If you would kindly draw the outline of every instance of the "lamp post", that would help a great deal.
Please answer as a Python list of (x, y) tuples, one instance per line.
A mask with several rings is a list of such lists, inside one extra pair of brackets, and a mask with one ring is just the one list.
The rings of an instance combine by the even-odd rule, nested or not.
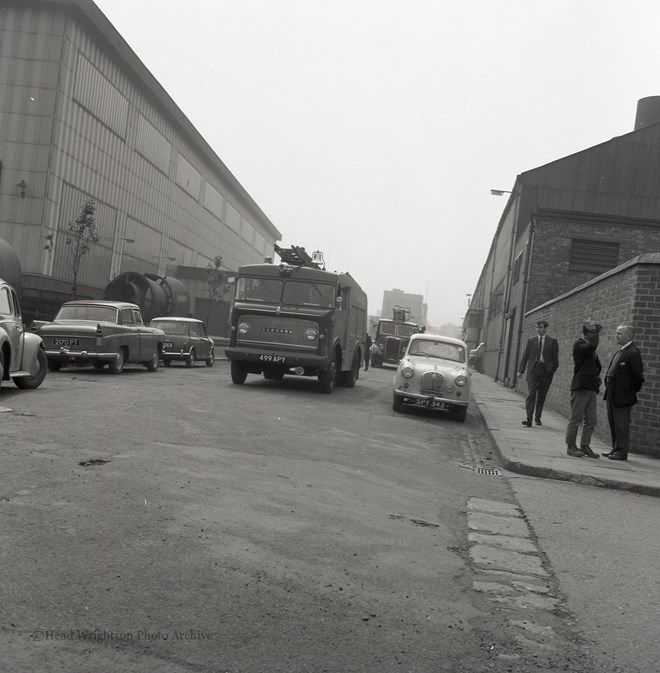
[(511, 190), (506, 190), (492, 189), (490, 191), (491, 195), (497, 196), (501, 196), (508, 192), (510, 194), (514, 192)]

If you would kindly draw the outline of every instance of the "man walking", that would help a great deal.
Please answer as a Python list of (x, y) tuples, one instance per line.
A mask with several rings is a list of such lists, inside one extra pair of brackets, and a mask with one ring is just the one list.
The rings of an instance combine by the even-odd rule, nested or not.
[(612, 358), (605, 377), (605, 391), (604, 398), (607, 402), (607, 412), (612, 441), (612, 452), (603, 454), (612, 460), (627, 460), (629, 448), (629, 433), (632, 407), (637, 403), (637, 394), (644, 383), (642, 358), (637, 346), (633, 343), (634, 333), (632, 326), (624, 324), (617, 328), (615, 338), (619, 347)]
[(542, 425), (541, 417), (546, 396), (559, 363), (558, 358), (558, 344), (557, 340), (547, 335), (548, 321), (541, 320), (536, 322), (535, 326), (537, 335), (528, 339), (518, 369), (517, 377), (521, 378), (527, 368), (528, 395), (526, 399), (526, 419), (521, 422), (523, 426), (532, 427), (532, 417), (536, 425)]
[[(586, 456), (592, 458), (599, 458), (599, 454), (594, 452), (589, 445), (597, 423), (597, 395), (601, 382), (600, 375), (602, 367), (596, 351), (598, 345), (601, 326), (590, 320), (583, 325), (582, 332), (583, 336), (573, 345), (574, 376), (571, 383), (570, 416), (566, 432), (567, 455), (575, 457)], [(580, 447), (576, 445), (577, 435), (580, 424), (582, 424)]]
[(371, 354), (372, 340), (370, 335), (367, 331), (366, 338), (365, 346), (364, 363), (364, 369), (366, 372), (369, 368)]

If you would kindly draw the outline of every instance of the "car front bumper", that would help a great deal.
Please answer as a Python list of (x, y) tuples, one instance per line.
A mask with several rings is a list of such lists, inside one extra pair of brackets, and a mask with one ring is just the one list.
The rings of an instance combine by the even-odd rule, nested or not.
[(424, 401), (439, 403), (447, 407), (469, 407), (469, 398), (464, 400), (462, 399), (450, 398), (429, 394), (412, 392), (399, 389), (394, 389), (394, 394), (411, 401), (414, 403), (418, 400), (423, 402)]

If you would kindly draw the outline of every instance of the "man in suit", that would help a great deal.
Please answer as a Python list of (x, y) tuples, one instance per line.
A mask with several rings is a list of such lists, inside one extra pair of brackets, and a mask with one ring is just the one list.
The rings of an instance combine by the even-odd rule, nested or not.
[(629, 432), (632, 408), (637, 402), (637, 394), (640, 390), (644, 381), (642, 357), (637, 347), (633, 342), (634, 332), (632, 326), (624, 324), (617, 328), (615, 338), (619, 347), (613, 356), (607, 371), (605, 379), (605, 391), (604, 398), (607, 402), (607, 412), (612, 441), (612, 452), (602, 454), (613, 460), (627, 460), (629, 448)]
[(367, 331), (365, 344), (364, 365), (364, 369), (365, 371), (369, 369), (371, 355), (372, 339), (369, 333)]
[[(602, 367), (596, 350), (598, 346), (601, 326), (590, 319), (583, 324), (581, 338), (574, 343), (573, 349), (574, 374), (571, 383), (570, 416), (566, 432), (567, 455), (575, 457), (599, 458), (599, 454), (593, 451), (590, 446), (590, 442), (597, 423), (597, 394), (600, 388), (601, 381), (600, 376)], [(578, 430), (581, 424), (582, 428), (580, 446), (576, 445)]]
[(532, 417), (536, 425), (542, 425), (541, 418), (543, 408), (547, 393), (559, 364), (558, 357), (558, 340), (546, 335), (548, 324), (546, 320), (536, 321), (535, 327), (537, 334), (527, 341), (518, 369), (517, 378), (521, 378), (527, 369), (528, 394), (526, 400), (526, 419), (521, 422), (525, 427), (532, 427)]

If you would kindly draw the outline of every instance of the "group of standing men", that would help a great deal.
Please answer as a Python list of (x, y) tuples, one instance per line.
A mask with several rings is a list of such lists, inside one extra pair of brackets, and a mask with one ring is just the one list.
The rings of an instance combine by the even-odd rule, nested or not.
[[(599, 454), (591, 450), (590, 443), (597, 421), (597, 397), (600, 390), (602, 366), (597, 353), (601, 325), (590, 319), (583, 324), (581, 337), (573, 344), (573, 376), (571, 384), (571, 411), (566, 433), (567, 455), (575, 457), (599, 458)], [(632, 408), (637, 402), (637, 395), (644, 381), (642, 357), (633, 341), (634, 333), (632, 326), (624, 324), (617, 328), (615, 338), (618, 346), (606, 371), (604, 399), (607, 403), (607, 414), (613, 449), (603, 455), (612, 460), (627, 460), (629, 448), (629, 432)], [(557, 340), (547, 335), (548, 322), (539, 320), (535, 326), (538, 334), (527, 341), (518, 369), (518, 379), (527, 371), (528, 394), (526, 400), (526, 418), (522, 422), (523, 426), (542, 425), (541, 417), (547, 393), (559, 364)], [(581, 424), (582, 429), (579, 446), (576, 438)]]

